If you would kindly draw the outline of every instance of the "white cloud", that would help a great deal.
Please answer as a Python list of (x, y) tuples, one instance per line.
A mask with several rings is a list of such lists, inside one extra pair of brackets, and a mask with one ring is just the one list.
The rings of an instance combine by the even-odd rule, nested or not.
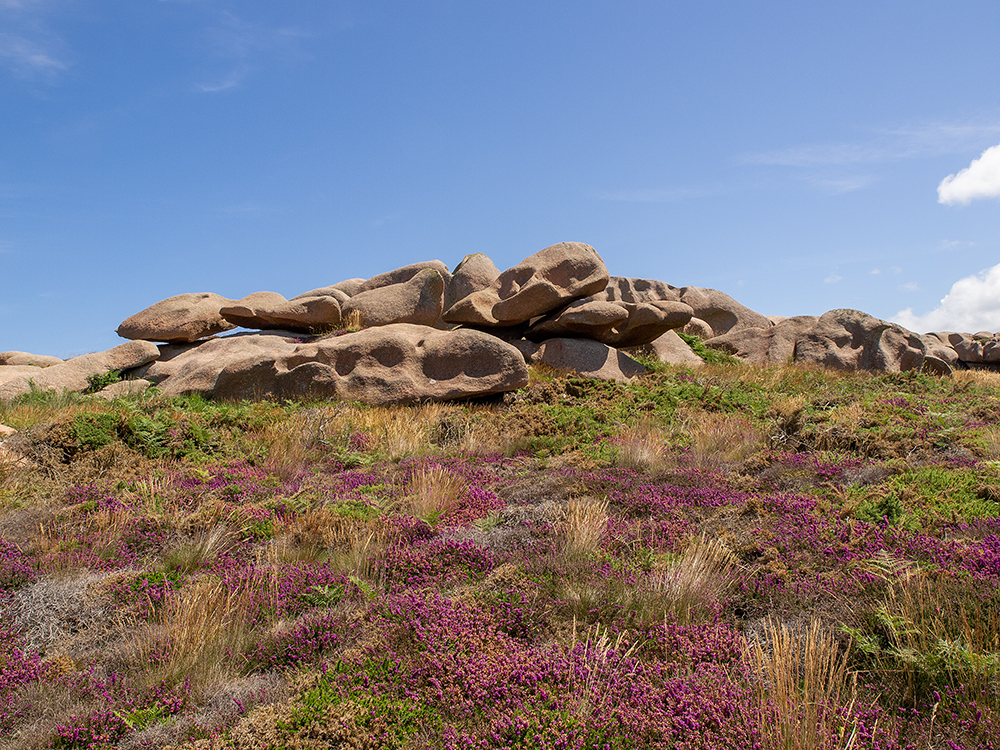
[(916, 332), (945, 331), (974, 332), (982, 330), (1000, 331), (1000, 263), (975, 275), (963, 278), (954, 283), (949, 292), (935, 309), (924, 315), (916, 315), (910, 307), (897, 313), (890, 320)]
[(899, 287), (901, 290), (915, 292), (920, 290), (919, 285), (915, 282), (908, 282), (903, 284)]
[(824, 279), (824, 283), (833, 284), (841, 281), (844, 277), (834, 274), (832, 274)]
[(968, 204), (974, 199), (1000, 197), (1000, 144), (987, 149), (965, 169), (944, 178), (938, 187), (939, 203), (950, 205), (957, 203)]
[(870, 271), (870, 275), (878, 275), (882, 272), (879, 268), (875, 268)]

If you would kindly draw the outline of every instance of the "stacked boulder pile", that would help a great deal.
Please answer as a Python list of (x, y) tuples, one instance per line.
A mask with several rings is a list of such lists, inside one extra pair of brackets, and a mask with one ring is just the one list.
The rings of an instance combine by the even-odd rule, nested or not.
[(252, 399), (308, 396), (355, 400), (376, 404), (436, 401), (489, 395), (515, 390), (528, 384), (528, 363), (541, 363), (600, 379), (629, 380), (647, 371), (633, 356), (637, 351), (669, 363), (697, 366), (703, 361), (676, 332), (697, 335), (705, 344), (754, 364), (806, 362), (843, 370), (902, 371), (919, 369), (945, 375), (953, 368), (1000, 361), (1000, 343), (993, 335), (942, 333), (921, 335), (855, 310), (833, 310), (821, 316), (765, 317), (718, 290), (695, 287), (678, 288), (660, 281), (612, 276), (592, 246), (566, 241), (546, 248), (502, 272), (482, 253), (467, 255), (452, 272), (439, 260), (411, 264), (368, 279), (351, 279), (286, 298), (274, 292), (257, 292), (237, 300), (210, 293), (182, 294), (159, 302), (123, 321), (116, 333), (130, 341), (107, 351), (64, 360), (15, 352), (0, 353), (0, 399), (8, 400), (34, 389), (86, 390), (112, 369), (125, 377), (97, 394), (109, 397), (136, 392), (154, 383), (166, 394), (200, 393), (215, 398)]

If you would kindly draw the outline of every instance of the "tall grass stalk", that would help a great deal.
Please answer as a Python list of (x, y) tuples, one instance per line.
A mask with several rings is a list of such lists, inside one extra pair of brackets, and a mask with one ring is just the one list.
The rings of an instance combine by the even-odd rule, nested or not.
[(746, 655), (756, 681), (758, 705), (762, 721), (762, 737), (764, 750), (850, 750), (856, 743), (855, 727), (844, 724), (844, 715), (849, 716), (854, 699), (855, 676), (847, 670), (849, 653), (840, 649), (833, 634), (823, 628), (818, 619), (813, 619), (803, 632), (799, 632), (772, 618), (766, 624), (761, 638), (747, 644)]

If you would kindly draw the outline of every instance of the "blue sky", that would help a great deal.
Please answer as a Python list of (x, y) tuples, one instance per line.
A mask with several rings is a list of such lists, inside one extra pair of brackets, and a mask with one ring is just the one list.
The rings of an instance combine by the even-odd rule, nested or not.
[(994, 0), (829, 2), (434, 1), (0, 0), (0, 349), (69, 356), (118, 344), (114, 329), (126, 316), (175, 293), (211, 291), (234, 298), (262, 289), (293, 295), (349, 277), (366, 277), (414, 261), (438, 258), (453, 267), (468, 252), (486, 252), (502, 270), (547, 245), (566, 240), (588, 242), (600, 252), (612, 273), (721, 289), (763, 314), (814, 314), (846, 306), (931, 329), (1000, 330), (1000, 187), (1000, 126), (1000, 4)]

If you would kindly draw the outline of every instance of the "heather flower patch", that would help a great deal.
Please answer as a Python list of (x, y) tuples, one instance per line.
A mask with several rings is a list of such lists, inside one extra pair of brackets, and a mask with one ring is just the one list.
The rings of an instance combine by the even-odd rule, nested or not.
[(0, 509), (0, 748), (225, 747), (650, 748), (997, 748), (1000, 731), (1000, 475), (995, 464), (1000, 403), (986, 381), (715, 365), (696, 371), (662, 367), (645, 380), (619, 385), (538, 372), (526, 392), (494, 404), (375, 409), (344, 404), (226, 404), (151, 396), (108, 405), (79, 400), (4, 408), (17, 426), (38, 424), (32, 455), (52, 458), (18, 474), (18, 501)]

